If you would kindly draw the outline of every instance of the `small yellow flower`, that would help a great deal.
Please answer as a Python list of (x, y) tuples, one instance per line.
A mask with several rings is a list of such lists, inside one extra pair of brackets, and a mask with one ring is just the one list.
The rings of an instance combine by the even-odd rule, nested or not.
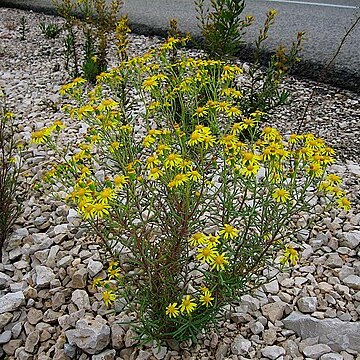
[(104, 99), (101, 103), (100, 105), (99, 103), (98, 110), (101, 111), (107, 111), (111, 110), (115, 108), (119, 105), (119, 103), (112, 99)]
[(205, 243), (207, 238), (205, 234), (197, 232), (198, 233), (193, 234), (188, 240), (190, 245), (195, 247), (196, 246), (201, 245)]
[(100, 203), (106, 204), (110, 201), (115, 197), (115, 192), (110, 188), (105, 188), (98, 194), (97, 198)]
[(193, 311), (194, 311), (197, 305), (190, 296), (191, 295), (186, 295), (182, 301), (181, 305), (180, 306), (180, 310), (183, 314), (186, 310), (187, 314), (189, 314)]
[(149, 170), (150, 169), (154, 167), (160, 163), (159, 159), (155, 156), (151, 155), (153, 156), (149, 156), (146, 161), (146, 166)]
[(251, 177), (257, 175), (258, 172), (260, 168), (258, 165), (252, 164), (250, 164), (245, 167), (241, 169), (241, 173), (247, 177)]
[(287, 246), (282, 257), (280, 259), (280, 263), (284, 265), (289, 263), (294, 266), (297, 264), (299, 258), (298, 253), (290, 244), (289, 246)]
[(345, 197), (342, 197), (337, 200), (339, 207), (347, 211), (350, 210), (351, 204), (349, 200)]
[(172, 188), (173, 187), (178, 187), (183, 185), (188, 181), (188, 177), (187, 174), (181, 173), (179, 173), (174, 177), (172, 181), (169, 182), (168, 186)]
[(190, 180), (194, 181), (196, 182), (201, 180), (201, 175), (198, 171), (194, 170), (192, 171), (191, 171), (186, 174)]
[(275, 190), (274, 191), (272, 195), (273, 199), (277, 202), (279, 202), (286, 203), (290, 196), (290, 193), (285, 189), (279, 188)]
[(182, 159), (180, 155), (175, 153), (170, 153), (165, 160), (164, 165), (166, 168), (171, 169), (174, 167), (179, 165), (182, 161)]
[(159, 144), (156, 150), (156, 153), (159, 155), (163, 155), (163, 154), (166, 150), (170, 150), (170, 147), (167, 145), (163, 144)]
[(197, 259), (203, 263), (205, 262), (210, 264), (218, 254), (216, 250), (213, 249), (213, 245), (209, 244), (208, 245), (202, 248), (198, 249), (198, 253), (196, 257)]
[(238, 141), (238, 138), (233, 134), (229, 134), (224, 136), (219, 140), (219, 143), (224, 145), (228, 147), (234, 147)]
[(241, 115), (241, 110), (234, 106), (233, 106), (229, 108), (228, 108), (226, 112), (229, 117), (237, 116)]
[(172, 317), (174, 318), (178, 316), (179, 314), (179, 309), (176, 302), (169, 304), (166, 309), (166, 316), (167, 314), (170, 318)]
[(213, 147), (215, 145), (216, 139), (213, 135), (205, 135), (203, 139), (204, 145), (205, 143), (205, 148), (208, 149), (209, 147)]
[(206, 239), (206, 243), (211, 245), (214, 246), (220, 243), (219, 236), (217, 235), (209, 234)]
[(245, 118), (242, 120), (241, 127), (242, 130), (254, 127), (257, 123), (257, 121), (251, 118)]
[(244, 165), (249, 164), (253, 164), (253, 165), (258, 163), (258, 162), (261, 158), (260, 156), (248, 151), (244, 151), (243, 153), (242, 151), (242, 164)]
[(116, 175), (113, 180), (114, 184), (117, 189), (121, 189), (125, 185), (128, 183), (128, 177), (123, 175)]
[(109, 281), (110, 280), (111, 280), (115, 278), (119, 278), (121, 277), (120, 272), (121, 270), (118, 268), (113, 267), (109, 267), (109, 268), (107, 272)]
[(155, 180), (159, 179), (159, 177), (163, 175), (163, 171), (156, 167), (154, 167), (150, 169), (149, 172), (148, 176), (148, 180)]
[(226, 254), (218, 254), (213, 260), (211, 266), (212, 264), (212, 269), (216, 269), (217, 271), (224, 270), (226, 265), (229, 263), (228, 259), (229, 258), (224, 255)]
[(92, 204), (92, 207), (91, 214), (93, 217), (102, 218), (106, 215), (110, 214), (109, 213), (108, 208), (109, 210), (110, 206), (106, 204), (99, 202), (97, 203)]
[(216, 108), (219, 111), (228, 111), (228, 110), (231, 106), (230, 104), (224, 101), (217, 103)]
[(341, 176), (339, 176), (335, 174), (330, 174), (325, 178), (332, 184), (339, 185), (342, 181), (340, 177)]
[(296, 143), (302, 140), (303, 138), (303, 136), (302, 135), (294, 134), (290, 134), (288, 142), (291, 144)]
[(155, 141), (156, 140), (154, 136), (150, 135), (146, 135), (144, 139), (143, 140), (143, 146), (146, 147), (150, 147)]
[(206, 107), (198, 107), (195, 111), (194, 116), (201, 117), (199, 118), (203, 117), (208, 114), (207, 109)]
[(223, 235), (224, 239), (229, 239), (227, 238), (233, 239), (237, 237), (239, 232), (239, 230), (232, 226), (228, 224), (224, 224), (224, 225), (223, 229), (218, 232), (220, 233), (218, 234)]
[(155, 77), (150, 77), (143, 82), (143, 86), (144, 90), (148, 91), (153, 89), (157, 87), (158, 83)]
[(275, 141), (279, 139), (280, 137), (279, 131), (274, 128), (270, 127), (265, 127), (262, 132), (262, 137), (263, 135), (264, 140), (269, 141)]
[(200, 143), (204, 141), (204, 136), (197, 130), (195, 130), (191, 135), (189, 140), (188, 143), (191, 147), (192, 146), (196, 144)]
[(311, 163), (306, 170), (309, 174), (310, 176), (315, 177), (321, 177), (323, 175), (324, 171), (320, 164), (318, 163)]
[(111, 305), (116, 299), (116, 295), (111, 290), (107, 290), (103, 292), (102, 297), (105, 304), (107, 306)]
[(32, 133), (31, 136), (31, 142), (34, 143), (40, 144), (45, 142), (49, 137), (51, 133), (51, 129), (49, 128), (46, 128), (42, 129)]
[(209, 306), (214, 299), (214, 297), (212, 297), (212, 295), (210, 291), (206, 291), (199, 297), (200, 303), (201, 303), (207, 307)]
[(98, 277), (94, 279), (92, 283), (92, 287), (95, 288), (99, 286), (101, 286), (102, 280), (100, 277)]

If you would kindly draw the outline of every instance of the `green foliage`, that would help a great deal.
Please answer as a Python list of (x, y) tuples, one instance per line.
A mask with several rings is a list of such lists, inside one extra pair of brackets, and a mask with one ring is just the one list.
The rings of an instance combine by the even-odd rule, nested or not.
[(5, 93), (0, 88), (0, 261), (1, 259), (3, 245), (11, 231), (14, 224), (22, 209), (21, 200), (19, 197), (19, 177), (21, 169), (21, 148), (15, 139), (15, 135), (14, 114), (8, 111), (6, 105)]
[(24, 16), (23, 15), (20, 19), (19, 29), (20, 35), (20, 39), (21, 41), (25, 41), (26, 39), (26, 34), (27, 30), (26, 25), (26, 20)]
[[(171, 36), (159, 49), (123, 62), (115, 69), (100, 75), (94, 88), (86, 92), (86, 81), (80, 77), (62, 87), (61, 94), (69, 96), (71, 105), (66, 106), (70, 116), (88, 124), (88, 133), (74, 144), (77, 148), (61, 148), (55, 141), (64, 125), (59, 123), (32, 134), (33, 142), (47, 144), (58, 153), (58, 162), (45, 176), (49, 183), (67, 192), (66, 199), (81, 215), (107, 249), (110, 259), (106, 279), (94, 279), (94, 285), (102, 289), (105, 305), (119, 301), (138, 317), (132, 324), (143, 341), (173, 338), (180, 340), (195, 338), (200, 331), (216, 320), (222, 309), (267, 280), (261, 272), (269, 266), (281, 268), (297, 262), (296, 233), (293, 223), (301, 214), (308, 213), (315, 217), (313, 201), (316, 196), (323, 196), (323, 203), (348, 209), (350, 204), (339, 184), (341, 180), (336, 174), (327, 174), (327, 166), (333, 162), (334, 151), (313, 134), (283, 136), (273, 127), (261, 127), (262, 112), (258, 110), (246, 117), (240, 110), (241, 92), (230, 86), (241, 78), (241, 68), (216, 60), (207, 60), (173, 56), (183, 40)], [(245, 131), (249, 134), (244, 141), (240, 141)], [(133, 112), (134, 106), (142, 110)], [(261, 133), (257, 141), (255, 133)]]
[(246, 16), (243, 20), (242, 15), (245, 8), (245, 0), (211, 0), (211, 6), (205, 10), (204, 5), (204, 0), (199, 0), (194, 2), (198, 13), (199, 26), (205, 41), (205, 49), (211, 58), (218, 59), (218, 58), (222, 59), (235, 56), (239, 51), (240, 46), (243, 42), (244, 29), (251, 25), (253, 22), (253, 16)]
[[(304, 33), (298, 32), (297, 40), (293, 42), (288, 54), (285, 47), (281, 45), (276, 49), (275, 53), (271, 56), (266, 68), (262, 67), (260, 61), (264, 41), (268, 38), (270, 28), (274, 23), (277, 12), (274, 10), (269, 10), (266, 15), (266, 19), (255, 42), (253, 58), (247, 73), (250, 80), (239, 84), (232, 84), (233, 87), (242, 92), (241, 100), (238, 104), (243, 113), (248, 115), (257, 110), (266, 113), (288, 103), (290, 94), (280, 86), (283, 78), (289, 71), (299, 60), (298, 56), (300, 51)], [(211, 9), (204, 10), (204, 0), (200, 0), (194, 3), (197, 7), (199, 24), (205, 41), (205, 48), (210, 58), (224, 58), (233, 56), (240, 53), (242, 41), (246, 28), (252, 25), (254, 21), (253, 16), (246, 16), (243, 20), (241, 16), (245, 6), (245, 1), (227, 0), (211, 0)]]
[(268, 37), (269, 31), (274, 22), (277, 12), (274, 10), (268, 10), (263, 28), (260, 31), (255, 43), (254, 59), (249, 68), (248, 73), (250, 79), (249, 83), (245, 83), (241, 85), (243, 93), (242, 105), (241, 107), (243, 112), (249, 114), (257, 109), (266, 113), (280, 106), (288, 103), (290, 94), (285, 90), (280, 87), (282, 79), (296, 63), (300, 61), (299, 56), (301, 49), (304, 32), (298, 32), (296, 42), (293, 42), (288, 53), (283, 45), (279, 46), (271, 57), (266, 68), (261, 68), (260, 59), (263, 43)]
[[(107, 55), (109, 43), (114, 37), (118, 22), (124, 21), (119, 15), (119, 10), (122, 5), (122, 0), (114, 0), (109, 4), (103, 0), (54, 0), (57, 11), (65, 20), (65, 28), (67, 32), (65, 43), (65, 67), (73, 77), (77, 77), (81, 75), (91, 82), (95, 82), (96, 76), (107, 68)], [(77, 38), (76, 28), (80, 28), (84, 41), (80, 40), (81, 37)], [(125, 24), (118, 28), (118, 37), (120, 29), (125, 30)]]
[(56, 23), (52, 23), (46, 24), (45, 22), (41, 22), (39, 25), (39, 27), (43, 34), (45, 36), (48, 38), (53, 38), (51, 39), (58, 37), (62, 29)]

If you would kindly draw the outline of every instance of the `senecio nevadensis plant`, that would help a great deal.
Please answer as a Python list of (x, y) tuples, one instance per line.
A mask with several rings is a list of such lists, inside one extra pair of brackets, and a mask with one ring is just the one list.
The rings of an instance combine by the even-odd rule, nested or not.
[(22, 152), (23, 145), (16, 139), (15, 126), (14, 122), (15, 116), (12, 112), (8, 110), (6, 102), (6, 95), (0, 87), (0, 262), (2, 258), (2, 249), (5, 242), (10, 234), (13, 227), (20, 213), (22, 208), (19, 190), (20, 190), (20, 175), (23, 163)]
[[(306, 213), (313, 213), (315, 198), (321, 197), (324, 206), (336, 204), (347, 210), (350, 204), (339, 184), (342, 180), (335, 174), (326, 172), (327, 166), (334, 162), (334, 150), (312, 134), (294, 134), (284, 137), (273, 127), (258, 128), (263, 114), (257, 111), (245, 117), (235, 104), (241, 101), (241, 92), (227, 86), (243, 72), (239, 67), (219, 61), (196, 59), (183, 56), (173, 60), (173, 50), (183, 40), (170, 37), (160, 48), (123, 62), (116, 68), (99, 76), (95, 87), (89, 89), (84, 79), (79, 78), (62, 87), (62, 93), (72, 99), (66, 107), (69, 115), (87, 126), (87, 132), (82, 139), (76, 139), (76, 150), (66, 151), (45, 175), (55, 191), (67, 189), (67, 200), (78, 212), (106, 247), (110, 258), (106, 279), (95, 278), (94, 285), (102, 289), (104, 302), (109, 305), (119, 300), (128, 310), (137, 314), (134, 326), (142, 340), (181, 339), (195, 338), (198, 333), (216, 320), (226, 304), (230, 304), (267, 280), (260, 274), (268, 267), (295, 265), (298, 259), (293, 222)], [(33, 143), (45, 143), (62, 153), (56, 144), (56, 137), (67, 130), (62, 122), (31, 134)], [(242, 136), (244, 131), (250, 134), (260, 133), (260, 137)]]

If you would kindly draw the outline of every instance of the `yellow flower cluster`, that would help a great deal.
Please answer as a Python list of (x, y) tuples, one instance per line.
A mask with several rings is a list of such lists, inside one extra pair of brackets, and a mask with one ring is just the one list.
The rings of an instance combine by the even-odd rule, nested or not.
[(188, 241), (192, 247), (197, 247), (197, 253), (196, 258), (202, 263), (208, 263), (212, 270), (220, 271), (225, 270), (225, 266), (229, 264), (229, 258), (225, 252), (219, 252), (218, 248), (216, 248), (222, 244), (220, 237), (225, 240), (238, 238), (239, 230), (232, 226), (228, 224), (224, 224), (218, 235), (211, 234), (207, 235), (203, 233), (196, 233), (191, 236)]
[(121, 283), (122, 276), (121, 275), (121, 270), (119, 266), (119, 262), (111, 260), (109, 264), (107, 271), (107, 275), (105, 279), (98, 277), (94, 278), (92, 285), (95, 288), (102, 288), (102, 299), (106, 306), (110, 306), (116, 301), (117, 297), (118, 283)]
[(184, 296), (180, 304), (176, 302), (170, 303), (166, 308), (165, 313), (171, 318), (175, 318), (181, 314), (186, 314), (188, 315), (195, 311), (198, 305), (208, 307), (213, 302), (214, 298), (210, 290), (203, 286), (200, 290), (200, 294), (198, 301), (193, 297), (189, 295)]
[(75, 203), (78, 209), (83, 216), (84, 219), (99, 219), (109, 215), (109, 211), (111, 208), (112, 201), (116, 198), (117, 194), (128, 182), (128, 177), (123, 175), (115, 175), (112, 181), (107, 182), (109, 186), (99, 189), (98, 190), (94, 181), (86, 180), (91, 175), (90, 171), (87, 167), (83, 167), (80, 171), (82, 173), (75, 185), (73, 191), (69, 194), (69, 198)]
[(55, 131), (57, 132), (61, 130), (64, 126), (63, 122), (61, 120), (57, 120), (49, 127), (47, 127), (34, 132), (31, 135), (31, 142), (37, 144), (41, 144), (47, 142), (50, 138), (52, 133)]

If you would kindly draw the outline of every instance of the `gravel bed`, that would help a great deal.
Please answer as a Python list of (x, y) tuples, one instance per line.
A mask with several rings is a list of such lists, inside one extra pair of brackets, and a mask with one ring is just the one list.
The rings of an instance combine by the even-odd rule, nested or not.
[[(271, 124), (286, 133), (294, 131), (300, 126), (301, 132), (314, 132), (322, 137), (337, 150), (339, 162), (331, 167), (342, 176), (352, 202), (352, 209), (347, 213), (337, 210), (319, 214), (320, 218), (312, 230), (300, 232), (298, 236), (302, 249), (300, 263), (287, 273), (272, 273), (274, 279), (253, 294), (244, 296), (239, 304), (229, 308), (224, 319), (220, 319), (219, 331), (210, 331), (200, 336), (197, 344), (186, 343), (178, 344), (170, 342), (159, 347), (146, 346), (138, 348), (131, 329), (118, 323), (132, 314), (109, 312), (102, 302), (101, 297), (90, 285), (94, 277), (104, 274), (99, 245), (85, 236), (76, 213), (61, 202), (51, 198), (44, 192), (31, 190), (14, 232), (6, 246), (0, 266), (0, 358), (28, 360), (33, 359), (109, 359), (152, 359), (283, 359), (360, 360), (360, 157), (360, 95), (325, 85), (288, 77), (283, 85), (292, 92), (292, 104), (274, 112)], [(58, 90), (68, 79), (63, 67), (63, 35), (56, 39), (45, 39), (39, 28), (39, 22), (62, 22), (59, 18), (12, 9), (0, 8), (0, 83), (8, 96), (8, 106), (18, 115), (17, 136), (29, 140), (32, 131), (43, 127), (64, 116), (57, 110), (61, 100)], [(52, 155), (33, 146), (26, 155), (26, 175), (23, 184), (39, 179)], [(160, 42), (158, 38), (130, 35), (130, 52), (138, 54)], [(27, 30), (25, 41), (21, 41), (18, 26), (20, 17), (25, 17)], [(304, 123), (300, 125), (304, 108), (314, 88), (314, 93)], [(79, 130), (75, 124), (69, 129), (69, 137), (76, 137)]]

